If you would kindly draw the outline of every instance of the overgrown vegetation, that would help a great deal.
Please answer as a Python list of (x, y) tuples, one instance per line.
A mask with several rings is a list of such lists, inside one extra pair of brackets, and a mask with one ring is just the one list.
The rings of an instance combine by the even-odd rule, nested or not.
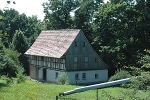
[(59, 84), (64, 85), (65, 84), (69, 84), (68, 78), (66, 74), (64, 73), (59, 75), (58, 76), (57, 80)]
[(113, 81), (127, 78), (131, 78), (132, 77), (129, 72), (124, 70), (119, 70), (121, 71), (118, 71), (114, 74), (116, 75), (111, 76), (109, 80), (109, 81)]

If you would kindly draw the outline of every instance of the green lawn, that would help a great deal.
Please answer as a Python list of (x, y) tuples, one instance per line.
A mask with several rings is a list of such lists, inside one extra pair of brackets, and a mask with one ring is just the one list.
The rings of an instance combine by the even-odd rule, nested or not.
[[(80, 86), (64, 85), (58, 85), (54, 84), (42, 83), (35, 82), (28, 80), (24, 83), (19, 84), (15, 84), (7, 85), (1, 80), (0, 81), (0, 100), (55, 100), (56, 96), (57, 95), (61, 92), (64, 92), (78, 87)], [(109, 87), (111, 88), (99, 89), (98, 92), (98, 96), (100, 100), (108, 100), (108, 99), (112, 100), (118, 98), (119, 98), (122, 100), (131, 100), (131, 99), (135, 100), (135, 96), (136, 97), (140, 98), (137, 100), (148, 100), (150, 97), (150, 91), (145, 92), (143, 91), (139, 91), (135, 92), (134, 90), (126, 89), (118, 87)], [(80, 93), (77, 93), (62, 97), (59, 97), (59, 100), (96, 100), (96, 90), (91, 90), (89, 91), (84, 92)]]

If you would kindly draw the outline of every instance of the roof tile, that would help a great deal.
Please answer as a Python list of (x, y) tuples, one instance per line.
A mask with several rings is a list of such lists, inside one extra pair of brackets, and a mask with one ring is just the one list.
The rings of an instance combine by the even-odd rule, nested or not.
[(38, 37), (32, 45), (32, 46), (24, 53), (28, 55), (45, 56), (50, 57), (59, 58), (66, 52), (76, 37), (80, 30), (78, 29), (63, 29), (61, 30), (54, 30), (42, 31)]

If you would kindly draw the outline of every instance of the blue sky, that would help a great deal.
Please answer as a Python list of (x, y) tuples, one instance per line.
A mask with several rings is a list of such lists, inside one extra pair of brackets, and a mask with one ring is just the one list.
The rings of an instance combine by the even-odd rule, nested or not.
[[(24, 13), (28, 16), (37, 15), (38, 19), (39, 19), (43, 20), (44, 16), (42, 3), (45, 2), (49, 1), (48, 0), (10, 0), (11, 2), (12, 3), (8, 5), (7, 4), (7, 0), (0, 0), (0, 9), (7, 9), (4, 7), (8, 6), (6, 7), (17, 9), (15, 10), (19, 11), (20, 15), (22, 13)], [(12, 2), (15, 1), (16, 3), (17, 4), (13, 4)], [(109, 0), (104, 0), (107, 1)]]

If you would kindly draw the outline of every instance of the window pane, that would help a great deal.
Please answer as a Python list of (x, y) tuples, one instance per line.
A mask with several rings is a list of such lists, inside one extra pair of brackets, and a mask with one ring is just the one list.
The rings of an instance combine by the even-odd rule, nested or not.
[(75, 80), (79, 80), (79, 74), (75, 74)]
[(99, 78), (98, 77), (98, 74), (95, 74), (95, 79)]
[(82, 79), (86, 79), (86, 73), (83, 73), (82, 75)]
[(85, 41), (84, 43), (83, 41), (83, 47), (87, 46), (86, 45)]
[(56, 74), (55, 78), (58, 78), (58, 72), (56, 72)]
[(79, 46), (78, 45), (77, 41), (76, 43), (75, 41), (75, 47)]
[(95, 60), (96, 64), (98, 60), (96, 57)]
[(77, 57), (74, 57), (74, 62), (77, 62)]
[(88, 62), (88, 57), (85, 57), (85, 62)]

